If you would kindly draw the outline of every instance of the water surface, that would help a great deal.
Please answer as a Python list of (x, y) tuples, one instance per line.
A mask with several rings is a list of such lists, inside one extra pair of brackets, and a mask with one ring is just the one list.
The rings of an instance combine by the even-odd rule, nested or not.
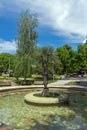
[(69, 94), (70, 104), (70, 105), (52, 106), (38, 106), (27, 104), (25, 103), (24, 98), (24, 96), (29, 92), (25, 92), (23, 93), (19, 92), (14, 95), (15, 94), (11, 92), (10, 95), (6, 96), (5, 95), (0, 97), (0, 122), (4, 123), (13, 127), (14, 129), (15, 130), (87, 130), (87, 94)]

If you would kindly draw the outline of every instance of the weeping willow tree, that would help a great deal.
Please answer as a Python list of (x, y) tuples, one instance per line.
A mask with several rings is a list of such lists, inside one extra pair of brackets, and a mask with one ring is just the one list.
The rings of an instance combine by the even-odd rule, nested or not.
[(18, 32), (17, 47), (17, 55), (15, 69), (15, 75), (18, 74), (16, 75), (23, 77), (26, 81), (26, 77), (31, 75), (31, 68), (33, 60), (34, 53), (36, 46), (37, 39), (38, 35), (37, 36), (36, 28), (38, 24), (38, 21), (35, 15), (31, 14), (27, 11), (26, 11), (22, 13), (21, 17), (18, 22)]

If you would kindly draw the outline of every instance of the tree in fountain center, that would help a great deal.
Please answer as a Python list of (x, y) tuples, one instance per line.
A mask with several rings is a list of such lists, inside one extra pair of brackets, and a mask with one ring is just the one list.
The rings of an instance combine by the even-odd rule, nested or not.
[(44, 96), (49, 96), (49, 90), (47, 86), (48, 82), (48, 75), (49, 71), (48, 73), (48, 67), (52, 56), (54, 51), (54, 48), (51, 46), (46, 46), (42, 48), (41, 51), (41, 58), (42, 62), (43, 74), (44, 82), (43, 80), (44, 84), (44, 88), (42, 94)]

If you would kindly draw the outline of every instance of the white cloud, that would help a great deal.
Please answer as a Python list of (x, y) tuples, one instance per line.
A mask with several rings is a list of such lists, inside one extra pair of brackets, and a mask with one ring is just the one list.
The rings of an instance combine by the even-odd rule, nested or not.
[(5, 41), (1, 39), (0, 40), (0, 53), (5, 52), (15, 52), (16, 50), (16, 45), (15, 41), (9, 42), (11, 41)]
[(66, 34), (71, 33), (75, 33), (83, 35), (86, 35), (87, 33), (87, 1), (85, 0), (78, 0), (80, 1), (72, 0), (44, 0), (45, 1), (40, 0), (36, 0), (36, 3), (32, 2), (32, 8), (36, 9), (36, 10), (40, 15), (41, 17), (40, 18), (42, 23), (51, 26), (54, 30), (62, 32), (65, 32)]
[(68, 35), (73, 33), (82, 35), (83, 36), (87, 35), (87, 0), (54, 0), (23, 0), (19, 0), (11, 1), (1, 0), (0, 3), (1, 6), (0, 7), (1, 11), (3, 8), (3, 11), (18, 12), (19, 12), (25, 9), (29, 9), (33, 12), (37, 13), (40, 21), (40, 24), (49, 26), (56, 32), (60, 34)]

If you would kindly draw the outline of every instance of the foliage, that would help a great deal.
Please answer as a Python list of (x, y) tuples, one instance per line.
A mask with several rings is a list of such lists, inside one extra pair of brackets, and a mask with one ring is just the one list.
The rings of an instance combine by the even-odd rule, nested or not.
[(7, 74), (2, 74), (2, 77), (5, 79), (7, 79), (9, 75)]
[(54, 48), (51, 46), (45, 46), (41, 48), (38, 48), (38, 52), (36, 56), (34, 64), (35, 66), (34, 70), (36, 70), (32, 73), (41, 74), (42, 76), (43, 72), (43, 63), (46, 62), (48, 67), (48, 75), (49, 73), (51, 77), (54, 72), (55, 74), (55, 70), (57, 73), (59, 69), (58, 70), (58, 66), (61, 66), (58, 64), (61, 64), (59, 60), (60, 59), (56, 59), (58, 58), (56, 57)]
[(35, 29), (37, 26), (38, 22), (37, 21), (37, 17), (36, 19), (35, 15), (31, 14), (27, 11), (25, 11), (22, 15), (18, 23), (18, 40), (17, 44), (18, 46), (17, 53), (23, 56), (24, 54), (29, 55), (31, 55), (33, 53), (34, 49), (34, 48), (36, 45), (37, 35), (37, 31), (36, 33)]
[(0, 56), (0, 73), (7, 72), (10, 70), (8, 69), (13, 70), (14, 59), (14, 55), (13, 54), (5, 53), (1, 53)]
[(78, 53), (78, 56), (77, 54), (78, 57), (77, 56), (78, 61), (77, 63), (79, 68), (79, 72), (81, 73), (83, 71), (87, 71), (87, 43), (83, 44), (80, 44), (78, 47), (78, 51), (77, 49)]
[(42, 80), (43, 78), (43, 76), (41, 75), (32, 75), (32, 78), (36, 80), (39, 79), (37, 80)]
[(54, 75), (54, 80), (60, 80), (62, 78), (60, 76), (56, 75)]
[(20, 79), (16, 80), (18, 79), (13, 79), (12, 81), (20, 85), (30, 85), (34, 83), (34, 79), (26, 79), (26, 82), (24, 79)]
[(18, 33), (17, 48), (17, 53), (16, 64), (14, 72), (17, 78), (20, 76), (24, 78), (26, 81), (27, 76), (30, 76), (31, 75), (32, 67), (31, 67), (33, 62), (34, 52), (36, 47), (37, 33), (35, 29), (36, 28), (38, 23), (37, 20), (36, 16), (32, 14), (31, 14), (27, 11), (25, 11), (22, 15), (18, 23)]
[(70, 46), (66, 44), (67, 45), (65, 45), (62, 47), (60, 47), (56, 49), (56, 53), (62, 63), (62, 73), (64, 74), (65, 73), (69, 74), (70, 73), (74, 73), (79, 71), (78, 68), (78, 64), (77, 63), (78, 59), (77, 54), (78, 56), (77, 52), (72, 49), (72, 47), (70, 47)]

